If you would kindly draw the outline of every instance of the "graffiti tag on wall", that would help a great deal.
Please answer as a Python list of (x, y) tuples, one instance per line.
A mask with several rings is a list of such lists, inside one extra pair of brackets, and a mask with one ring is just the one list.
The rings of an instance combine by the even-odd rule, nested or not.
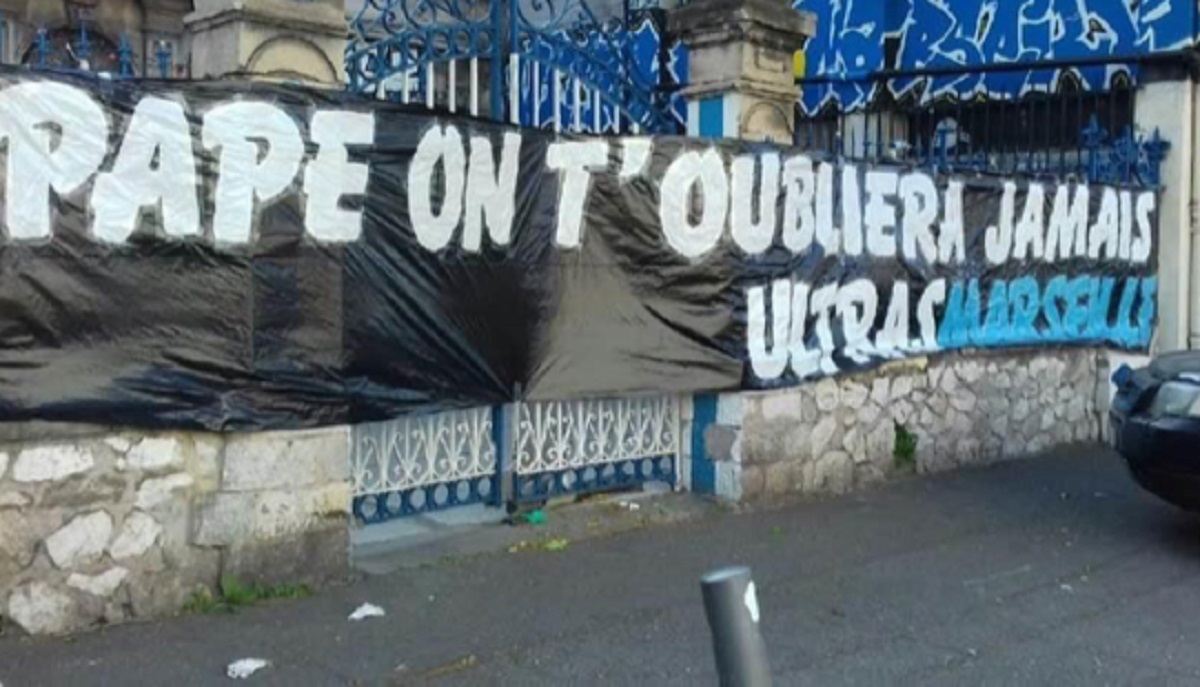
[[(849, 111), (869, 103), (874, 94), (869, 77), (878, 71), (979, 65), (993, 63), (1063, 60), (1101, 55), (1119, 58), (1183, 48), (1194, 41), (1197, 11), (1195, 3), (1182, 0), (842, 0), (796, 0), (795, 7), (817, 14), (818, 34), (807, 46), (808, 77), (835, 78), (839, 83), (806, 87), (802, 103), (809, 114), (832, 102)], [(1034, 73), (968, 74), (930, 79), (925, 96), (986, 94), (993, 96), (1017, 96), (1032, 91), (1053, 89), (1063, 75), (1055, 70)], [(1072, 71), (1084, 89), (1104, 90), (1116, 75), (1129, 68), (1097, 67)], [(919, 80), (898, 80), (891, 88), (903, 92), (915, 87)]]

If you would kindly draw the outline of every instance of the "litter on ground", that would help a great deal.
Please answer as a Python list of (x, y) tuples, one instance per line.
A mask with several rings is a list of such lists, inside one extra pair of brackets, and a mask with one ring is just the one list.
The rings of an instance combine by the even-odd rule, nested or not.
[(244, 679), (248, 678), (260, 670), (269, 666), (269, 661), (257, 658), (245, 658), (230, 663), (227, 668), (227, 674), (230, 679)]
[(385, 616), (385, 612), (381, 607), (368, 603), (364, 603), (347, 617), (351, 621), (360, 621), (369, 618)]

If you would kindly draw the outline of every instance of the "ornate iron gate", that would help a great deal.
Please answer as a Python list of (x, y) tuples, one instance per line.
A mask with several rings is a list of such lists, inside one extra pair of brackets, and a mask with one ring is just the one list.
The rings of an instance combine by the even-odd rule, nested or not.
[(518, 502), (541, 501), (560, 495), (602, 491), (656, 481), (676, 485), (679, 466), (680, 440), (679, 400), (675, 397), (640, 398), (526, 403), (519, 404), (516, 422), (513, 476), (514, 484), (513, 497)]
[(352, 20), (346, 56), (348, 89), (403, 103), (422, 103), (433, 109), (465, 113), (528, 126), (584, 133), (679, 133), (682, 127), (682, 111), (674, 95), (684, 61), (679, 45), (666, 45), (662, 37), (663, 14), (644, 3), (617, 18), (600, 19), (585, 0), (366, 0)]
[(379, 423), (356, 425), (352, 431), (352, 474), (354, 482), (353, 514), (363, 523), (372, 523), (469, 504), (499, 505), (501, 501), (499, 470), (498, 412), (486, 407), (463, 411), (454, 411), (422, 416), (412, 416)]

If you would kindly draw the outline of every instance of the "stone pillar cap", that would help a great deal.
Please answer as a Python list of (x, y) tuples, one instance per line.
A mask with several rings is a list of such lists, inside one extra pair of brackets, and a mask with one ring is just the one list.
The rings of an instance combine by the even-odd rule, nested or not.
[(244, 18), (305, 32), (336, 35), (346, 34), (345, 15), (341, 3), (334, 0), (196, 0), (194, 4), (195, 10), (184, 18), (185, 25), (213, 25)]
[(795, 9), (785, 0), (694, 0), (692, 2), (671, 12), (669, 16), (669, 28), (690, 47), (709, 44), (748, 40), (760, 46), (787, 51), (794, 51), (802, 48), (807, 39), (816, 34), (817, 24), (815, 13)]

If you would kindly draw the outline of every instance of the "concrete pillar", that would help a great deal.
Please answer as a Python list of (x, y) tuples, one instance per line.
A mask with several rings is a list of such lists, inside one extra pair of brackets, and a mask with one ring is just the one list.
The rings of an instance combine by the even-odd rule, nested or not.
[(750, 140), (767, 140), (788, 145), (792, 144), (798, 92), (794, 82), (794, 55), (815, 32), (815, 17), (811, 13), (798, 11), (780, 0), (697, 0), (672, 11), (670, 17), (671, 30), (689, 47), (690, 83), (683, 92), (689, 107), (688, 136), (738, 138)]
[(1200, 324), (1200, 277), (1194, 273), (1200, 265), (1193, 252), (1200, 252), (1200, 239), (1194, 240), (1197, 230), (1193, 199), (1200, 196), (1200, 179), (1196, 178), (1194, 166), (1194, 134), (1200, 112), (1200, 89), (1186, 76), (1182, 79), (1156, 79), (1144, 85), (1138, 95), (1135, 116), (1136, 124), (1144, 134), (1158, 129), (1163, 138), (1171, 143), (1171, 148), (1162, 166), (1163, 189), (1159, 205), (1159, 328), (1153, 347), (1155, 354), (1188, 348), (1190, 331), (1192, 348), (1200, 344), (1197, 330)]
[(193, 78), (217, 78), (248, 75), (270, 79), (307, 81), (334, 85), (343, 83), (346, 27), (343, 3), (339, 0), (195, 0), (195, 10), (183, 20), (190, 34)]

